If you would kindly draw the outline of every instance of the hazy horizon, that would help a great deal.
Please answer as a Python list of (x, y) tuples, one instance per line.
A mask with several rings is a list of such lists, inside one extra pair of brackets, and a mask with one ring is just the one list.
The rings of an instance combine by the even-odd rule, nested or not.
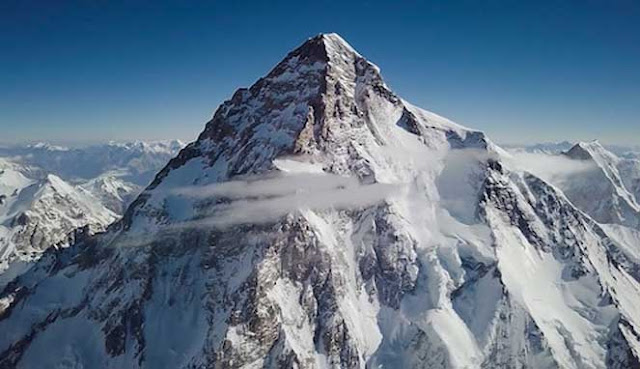
[[(17, 148), (31, 146), (39, 144), (47, 144), (71, 149), (103, 145), (112, 143), (115, 144), (122, 144), (138, 142), (153, 143), (176, 140), (180, 141), (184, 144), (188, 144), (198, 138), (194, 136), (193, 138), (167, 138), (153, 139), (129, 138), (102, 140), (98, 139), (94, 140), (30, 140), (11, 142), (6, 142), (0, 141), (0, 148)], [(495, 141), (493, 142), (506, 149), (519, 148), (526, 148), (538, 146), (566, 144), (575, 144), (579, 142), (584, 142), (599, 141), (606, 149), (640, 151), (640, 144), (622, 144), (605, 142), (596, 138), (591, 140), (573, 140), (541, 141), (542, 142), (533, 141), (524, 143), (512, 142), (501, 142)]]

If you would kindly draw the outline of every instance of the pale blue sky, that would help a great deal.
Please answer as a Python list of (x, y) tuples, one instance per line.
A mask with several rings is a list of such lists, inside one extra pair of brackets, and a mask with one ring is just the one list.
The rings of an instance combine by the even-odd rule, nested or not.
[(163, 1), (90, 2), (82, 1), (57, 2), (4, 0), (0, 6), (0, 143), (46, 140), (58, 142), (177, 138), (192, 139), (199, 133), (219, 103), (269, 71), (287, 52), (319, 32), (338, 32), (361, 53), (380, 66), (388, 84), (405, 99), (468, 126), (484, 130), (497, 142), (525, 142), (599, 139), (605, 143), (640, 144), (640, 3), (633, 1), (546, 1), (544, 6), (533, 2), (487, 1), (422, 2), (414, 1), (264, 1), (204, 2), (188, 5)]

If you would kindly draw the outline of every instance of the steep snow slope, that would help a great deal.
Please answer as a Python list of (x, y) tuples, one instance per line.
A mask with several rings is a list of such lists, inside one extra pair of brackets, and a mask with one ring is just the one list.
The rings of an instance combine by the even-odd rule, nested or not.
[(219, 108), (198, 139), (174, 157), (128, 209), (122, 221), (105, 233), (61, 250), (49, 250), (34, 268), (6, 287), (0, 298), (0, 366), (24, 368), (64, 367), (231, 368), (365, 368), (427, 367), (432, 368), (624, 368), (640, 366), (640, 273), (633, 249), (636, 235), (611, 239), (604, 228), (571, 204), (562, 193), (539, 178), (508, 166), (504, 152), (480, 133), (413, 106), (397, 97), (383, 82), (378, 70), (335, 34), (314, 36), (248, 89), (239, 90)]

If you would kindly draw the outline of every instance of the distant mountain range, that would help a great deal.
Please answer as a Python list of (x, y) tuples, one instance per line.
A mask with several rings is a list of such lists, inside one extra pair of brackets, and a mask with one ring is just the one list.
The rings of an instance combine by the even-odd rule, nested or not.
[(148, 184), (153, 178), (158, 168), (160, 168), (186, 144), (178, 140), (147, 142), (140, 141), (119, 143), (118, 142), (94, 145), (76, 148), (70, 148), (43, 143), (5, 147), (0, 147), (0, 157), (9, 159), (14, 162), (39, 168), (56, 175), (69, 182), (76, 183), (93, 179), (106, 174), (112, 174), (125, 181), (141, 186)]
[[(121, 217), (126, 207), (151, 180), (154, 174), (185, 145), (178, 141), (113, 143), (71, 149), (44, 144), (5, 147), (0, 150), (0, 272), (5, 271), (13, 261), (29, 262), (36, 259), (49, 247), (67, 246), (75, 241), (78, 235), (86, 236), (105, 229), (110, 224)], [(23, 268), (23, 264), (15, 264), (17, 269)]]
[[(559, 153), (570, 149), (578, 142), (561, 141), (559, 142), (555, 142), (535, 143), (523, 145), (513, 144), (502, 144), (501, 147), (512, 150), (521, 150), (529, 152)], [(633, 146), (601, 144), (604, 148), (618, 156), (624, 158), (640, 158), (640, 146)]]

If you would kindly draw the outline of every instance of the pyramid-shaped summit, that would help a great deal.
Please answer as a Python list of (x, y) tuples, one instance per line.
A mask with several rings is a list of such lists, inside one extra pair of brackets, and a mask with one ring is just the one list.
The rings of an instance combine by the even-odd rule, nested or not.
[(0, 293), (0, 368), (94, 367), (121, 368), (626, 368), (640, 366), (640, 266), (622, 237), (613, 242), (608, 229), (574, 207), (560, 191), (534, 175), (511, 168), (502, 151), (481, 134), (403, 101), (385, 85), (377, 69), (335, 34), (316, 36), (286, 56), (271, 72), (221, 105), (200, 136), (167, 165), (129, 209), (123, 221), (102, 234), (65, 249), (52, 251)]
[[(330, 156), (368, 137), (380, 144), (396, 144), (400, 142), (391, 134), (399, 128), (414, 134), (431, 136), (430, 140), (442, 142), (442, 132), (458, 146), (473, 145), (488, 147), (483, 134), (473, 131), (468, 142), (464, 142), (469, 131), (437, 115), (414, 107), (400, 99), (384, 83), (378, 67), (365, 59), (337, 34), (321, 34), (308, 40), (289, 54), (266, 75), (248, 89), (239, 89), (219, 107), (196, 142), (192, 144), (161, 173), (151, 186), (156, 188), (169, 171), (186, 163), (190, 158), (203, 156), (216, 157), (218, 163), (225, 162), (222, 168), (209, 160), (209, 165), (217, 168), (215, 175), (210, 172), (204, 182), (219, 181), (238, 175), (270, 170), (273, 159), (279, 155), (312, 154), (329, 151)], [(346, 168), (335, 168), (339, 172)]]
[(635, 187), (632, 180), (624, 180), (628, 178), (633, 178), (633, 175), (624, 175), (627, 163), (606, 149), (597, 141), (578, 142), (563, 155), (576, 161), (575, 165), (582, 169), (573, 174), (569, 173), (571, 180), (562, 180), (559, 186), (572, 203), (588, 214), (595, 220), (604, 224), (622, 224), (635, 229), (640, 228), (640, 208), (634, 194)]
[(328, 63), (330, 60), (346, 56), (360, 56), (342, 37), (335, 33), (330, 33), (326, 34), (320, 34), (309, 39), (293, 51), (285, 58), (284, 62), (291, 58), (297, 58), (302, 61), (319, 62)]

